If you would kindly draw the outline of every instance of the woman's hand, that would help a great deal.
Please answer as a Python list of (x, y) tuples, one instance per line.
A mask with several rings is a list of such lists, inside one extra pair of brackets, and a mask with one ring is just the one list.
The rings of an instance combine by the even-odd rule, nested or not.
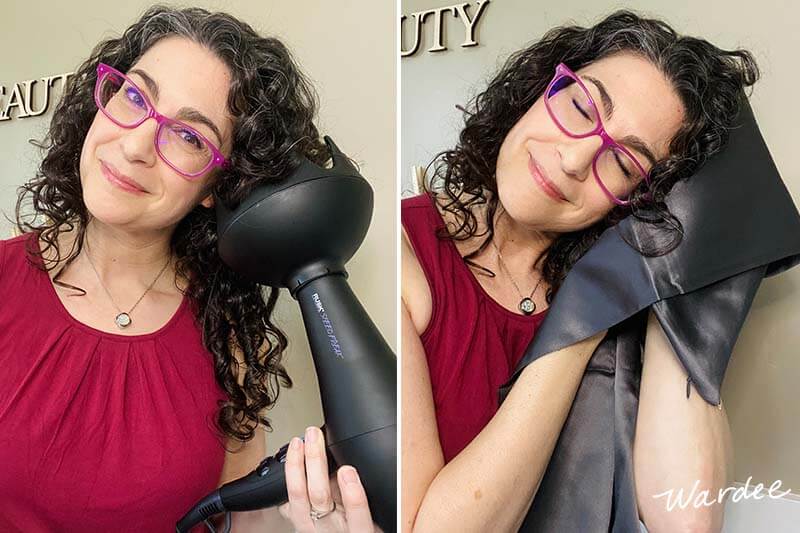
[(337, 473), (336, 480), (328, 477), (328, 467), (323, 432), (317, 427), (310, 427), (306, 430), (305, 442), (297, 437), (293, 438), (288, 449), (285, 466), (285, 474), (289, 501), (279, 507), (280, 514), (292, 523), (298, 533), (322, 532), (373, 533), (380, 530), (372, 520), (365, 491), (353, 466), (342, 466)]

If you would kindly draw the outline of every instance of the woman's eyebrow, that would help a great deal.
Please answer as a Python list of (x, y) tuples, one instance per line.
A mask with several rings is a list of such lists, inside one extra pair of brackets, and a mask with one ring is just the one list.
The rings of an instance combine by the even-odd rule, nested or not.
[(618, 140), (619, 144), (624, 144), (641, 153), (647, 158), (651, 166), (656, 166), (657, 161), (653, 153), (645, 143), (638, 137), (633, 135), (629, 135)]
[(603, 83), (598, 79), (588, 75), (584, 75), (583, 78), (591, 82), (595, 85), (601, 96), (601, 98), (607, 119), (610, 119), (613, 114), (614, 110), (614, 105), (612, 100), (610, 96)]
[[(175, 118), (178, 120), (185, 120), (197, 122), (204, 124), (210, 128), (217, 137), (219, 143), (222, 144), (222, 137), (219, 129), (211, 120), (195, 108), (189, 107), (182, 107), (178, 112)], [(159, 97), (159, 88), (157, 83), (146, 73), (140, 69), (130, 69), (129, 74), (135, 74), (142, 78), (148, 89), (151, 93), (157, 104)]]
[[(598, 79), (588, 75), (582, 75), (583, 78), (595, 85), (600, 94), (606, 117), (606, 119), (610, 119), (614, 111), (614, 103), (603, 83)], [(625, 144), (642, 153), (647, 158), (651, 165), (655, 165), (657, 161), (652, 151), (642, 139), (634, 135), (630, 135), (618, 140), (621, 144)]]

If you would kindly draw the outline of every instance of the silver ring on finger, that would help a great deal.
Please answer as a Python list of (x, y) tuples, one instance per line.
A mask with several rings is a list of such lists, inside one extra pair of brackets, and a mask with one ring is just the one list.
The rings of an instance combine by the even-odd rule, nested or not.
[(330, 510), (322, 511), (317, 510), (312, 507), (309, 514), (312, 520), (316, 521), (330, 514), (336, 510), (336, 503), (334, 500), (332, 503), (332, 507)]

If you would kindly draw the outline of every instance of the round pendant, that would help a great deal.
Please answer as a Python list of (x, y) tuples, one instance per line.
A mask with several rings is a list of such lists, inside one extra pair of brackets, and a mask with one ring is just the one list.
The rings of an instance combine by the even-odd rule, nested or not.
[(519, 309), (526, 315), (531, 315), (535, 311), (536, 307), (535, 303), (533, 302), (531, 298), (527, 297), (520, 301), (519, 305)]
[(123, 329), (130, 325), (132, 321), (130, 316), (127, 313), (123, 312), (116, 316), (115, 322), (120, 329)]

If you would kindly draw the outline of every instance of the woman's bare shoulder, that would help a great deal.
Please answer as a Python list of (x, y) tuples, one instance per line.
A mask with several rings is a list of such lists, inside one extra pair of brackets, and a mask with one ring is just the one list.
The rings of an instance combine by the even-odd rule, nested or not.
[(429, 324), (432, 312), (432, 298), (429, 284), (404, 228), (401, 227), (401, 298), (407, 309), (415, 329), (420, 336)]
[[(402, 279), (402, 286), (401, 295), (417, 332), (422, 335), (429, 323), (432, 315), (432, 296), (429, 284), (424, 272), (405, 229), (401, 227), (402, 237), (401, 241)], [(462, 225), (465, 213), (456, 207), (452, 198), (447, 197), (440, 193), (430, 192), (433, 203), (450, 234), (457, 232)], [(463, 194), (458, 199), (458, 203), (463, 206), (470, 205), (470, 211), (475, 217), (478, 234), (485, 225), (483, 221), (485, 202), (475, 202), (471, 196), (465, 198)], [(472, 237), (465, 239), (454, 239), (453, 242), (461, 257), (479, 248), (479, 239)]]

